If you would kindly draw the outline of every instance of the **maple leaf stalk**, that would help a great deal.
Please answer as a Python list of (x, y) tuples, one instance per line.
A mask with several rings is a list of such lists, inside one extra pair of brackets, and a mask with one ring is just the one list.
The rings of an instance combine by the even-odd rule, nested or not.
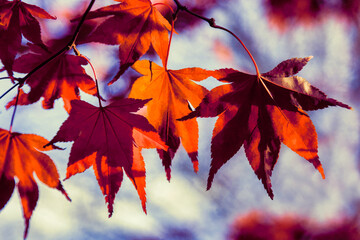
[(17, 108), (18, 104), (18, 99), (19, 99), (21, 84), (18, 88), (18, 90), (15, 103), (14, 109), (10, 123), (9, 132), (12, 133), (12, 129), (14, 121)]
[(261, 77), (261, 75), (256, 62), (254, 58), (249, 50), (244, 43), (238, 36), (228, 29), (224, 27), (217, 25), (214, 18), (207, 18), (191, 11), (185, 6), (181, 4), (178, 0), (174, 0), (177, 6), (177, 13), (179, 10), (184, 11), (196, 17), (205, 21), (213, 28), (220, 29), (227, 32), (237, 39), (236, 40), (240, 43), (247, 53), (251, 59), (255, 68), (257, 77), (260, 79)]
[(174, 22), (176, 18), (178, 12), (177, 10), (175, 14), (174, 11), (172, 8), (172, 7), (165, 3), (156, 3), (152, 5), (154, 6), (159, 5), (163, 5), (169, 8), (173, 15), (172, 21), (171, 24), (171, 30), (170, 35), (169, 42), (167, 50), (167, 52), (165, 60), (165, 64), (164, 66), (165, 70), (168, 70), (167, 67), (169, 55), (171, 43), (172, 42), (172, 38), (174, 30)]
[(99, 90), (99, 86), (96, 73), (94, 68), (89, 59), (85, 56), (79, 53), (77, 49), (76, 48), (75, 46), (74, 50), (78, 56), (79, 56), (83, 58), (88, 62), (92, 69), (94, 76), (95, 82), (97, 93), (98, 103), (99, 101), (99, 107), (102, 108), (103, 108), (101, 102), (102, 98), (101, 98)]

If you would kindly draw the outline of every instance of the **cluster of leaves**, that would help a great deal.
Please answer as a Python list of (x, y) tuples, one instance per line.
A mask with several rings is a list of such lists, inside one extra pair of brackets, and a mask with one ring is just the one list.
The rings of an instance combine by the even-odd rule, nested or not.
[(280, 239), (287, 239), (291, 240), (300, 239), (308, 239), (319, 240), (326, 239), (330, 240), (345, 239), (360, 239), (360, 228), (358, 214), (351, 218), (341, 218), (341, 220), (333, 221), (329, 221), (322, 223), (316, 223), (313, 219), (305, 218), (299, 216), (287, 214), (279, 216), (268, 213), (253, 211), (247, 214), (237, 217), (230, 230), (229, 239), (233, 240), (248, 239), (267, 239), (271, 240)]
[[(280, 147), (283, 143), (311, 163), (325, 177), (317, 152), (317, 138), (315, 128), (305, 111), (321, 109), (330, 106), (350, 107), (327, 96), (304, 79), (295, 75), (304, 67), (311, 58), (295, 58), (283, 61), (271, 71), (260, 74), (255, 61), (241, 41), (231, 31), (215, 24), (214, 19), (209, 19), (193, 12), (176, 0), (171, 6), (165, 3), (153, 3), (149, 0), (114, 0), (118, 3), (90, 11), (95, 1), (91, 1), (82, 17), (73, 20), (77, 25), (74, 35), (65, 40), (42, 42), (38, 18), (56, 19), (43, 9), (17, 0), (12, 1), (0, 0), (0, 58), (11, 80), (16, 82), (13, 88), (18, 87), (18, 95), (5, 106), (15, 108), (9, 131), (1, 129), (0, 136), (0, 210), (6, 205), (15, 187), (14, 176), (18, 179), (17, 186), (21, 198), (26, 225), (25, 238), (29, 224), (29, 220), (38, 200), (38, 188), (33, 176), (33, 171), (42, 182), (66, 194), (60, 182), (56, 168), (51, 159), (40, 151), (59, 149), (55, 143), (73, 141), (68, 163), (66, 178), (85, 171), (92, 166), (99, 185), (104, 195), (111, 217), (115, 197), (122, 183), (124, 171), (138, 192), (144, 211), (146, 212), (145, 163), (141, 153), (141, 148), (156, 148), (165, 170), (167, 179), (171, 179), (171, 163), (181, 143), (193, 164), (194, 172), (198, 171), (198, 124), (195, 117), (218, 117), (212, 136), (211, 149), (212, 159), (207, 188), (211, 187), (215, 174), (243, 145), (250, 164), (271, 198), (273, 198), (270, 177), (279, 156)], [(176, 70), (167, 69), (167, 65), (174, 25), (183, 13), (207, 21), (211, 26), (232, 33), (246, 49), (256, 68), (256, 76), (232, 69), (207, 70), (195, 67)], [(89, 76), (83, 67), (90, 62), (75, 49), (78, 42), (84, 44), (95, 42), (119, 46), (119, 69), (109, 84), (116, 82), (131, 67), (142, 75), (135, 81), (127, 98), (117, 99), (108, 99), (109, 104), (103, 107), (103, 100), (98, 91), (98, 80)], [(41, 99), (44, 110), (53, 108), (55, 100), (62, 98), (65, 110), (70, 114), (55, 136), (49, 141), (37, 135), (12, 132), (12, 128), (17, 106), (35, 103)], [(213, 77), (226, 84), (209, 91), (195, 82)], [(94, 106), (80, 99), (79, 90), (98, 97), (99, 106)], [(99, 22), (85, 38), (81, 36), (80, 28), (93, 18)], [(161, 60), (162, 66), (152, 61), (141, 59), (152, 48)], [(160, 5), (173, 13), (168, 21), (158, 9)], [(30, 42), (25, 49), (21, 45), (22, 36)], [(14, 77), (14, 72), (27, 74), (21, 78)], [(23, 84), (31, 89), (27, 92), (22, 90)], [(72, 48), (76, 55), (69, 53)]]

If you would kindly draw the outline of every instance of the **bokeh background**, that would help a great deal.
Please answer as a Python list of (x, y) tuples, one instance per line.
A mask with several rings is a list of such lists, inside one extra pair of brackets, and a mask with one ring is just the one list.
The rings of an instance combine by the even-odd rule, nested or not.
[[(171, 182), (167, 181), (161, 162), (155, 150), (143, 150), (147, 171), (147, 216), (142, 211), (140, 201), (130, 181), (126, 178), (115, 200), (114, 215), (109, 220), (106, 205), (91, 168), (62, 183), (72, 199), (71, 204), (57, 191), (39, 184), (40, 194), (39, 201), (31, 219), (28, 239), (232, 239), (247, 234), (267, 233), (263, 236), (294, 236), (303, 232), (314, 237), (328, 236), (333, 237), (340, 236), (344, 239), (356, 239), (359, 235), (360, 192), (359, 181), (360, 147), (359, 143), (360, 57), (360, 1), (356, 0), (260, 0), (194, 1), (184, 0), (180, 2), (199, 13), (216, 19), (216, 23), (231, 30), (241, 38), (254, 56), (262, 72), (267, 72), (283, 60), (294, 57), (315, 56), (299, 74), (328, 95), (352, 106), (353, 110), (330, 108), (310, 113), (318, 134), (320, 159), (326, 174), (325, 181), (310, 164), (283, 145), (278, 162), (273, 172), (272, 181), (275, 198), (271, 200), (249, 165), (242, 149), (217, 173), (211, 190), (206, 191), (206, 181), (211, 159), (210, 154), (211, 134), (216, 118), (198, 119), (200, 128), (199, 151), (199, 174), (193, 173), (192, 165), (184, 149), (180, 147), (173, 162)], [(201, 67), (207, 69), (232, 68), (251, 73), (255, 73), (252, 63), (240, 44), (226, 32), (212, 28), (206, 23), (182, 13), (177, 22), (168, 64), (169, 69), (179, 69), (189, 67)], [(136, 76), (131, 70), (109, 88), (106, 84), (118, 70), (117, 47), (91, 43), (77, 46), (81, 53), (90, 59), (102, 84), (101, 93), (108, 98), (114, 96), (126, 96), (129, 86)], [(27, 106), (19, 106), (14, 125), (14, 131), (25, 133), (36, 133), (50, 140), (67, 117), (61, 100), (57, 100), (54, 109), (43, 110), (40, 102)], [(69, 20), (78, 16), (84, 11), (89, 1), (59, 1), (24, 0), (24, 2), (40, 6), (53, 15), (57, 16), (57, 20), (41, 21), (44, 42), (68, 35), (71, 28)], [(22, 239), (24, 226), (18, 192), (14, 191), (12, 198), (0, 213), (0, 239)], [(61, 177), (64, 178), (71, 143), (61, 145), (66, 150), (48, 152), (57, 166)], [(4, 105), (16, 95), (15, 90), (0, 100), (0, 128), (9, 129), (12, 109), (6, 110)], [(212, 78), (199, 83), (210, 89), (219, 84)], [(2, 80), (0, 84), (1, 94), (13, 85), (9, 80)], [(96, 1), (94, 9), (117, 2), (108, 0)], [(96, 105), (97, 99), (82, 93), (82, 98)], [(152, 54), (143, 57), (158, 61)], [(91, 77), (91, 68), (86, 68)], [(176, 6), (169, 0), (170, 6)]]

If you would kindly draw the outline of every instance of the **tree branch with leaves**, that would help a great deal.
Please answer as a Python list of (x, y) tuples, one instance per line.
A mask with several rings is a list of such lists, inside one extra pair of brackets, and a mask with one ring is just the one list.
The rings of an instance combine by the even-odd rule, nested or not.
[[(12, 194), (16, 184), (22, 203), (25, 222), (25, 239), (28, 231), (30, 218), (38, 200), (38, 188), (33, 176), (34, 171), (39, 180), (51, 187), (59, 190), (69, 199), (61, 183), (54, 162), (41, 151), (55, 149), (62, 150), (54, 144), (61, 142), (73, 142), (67, 167), (66, 179), (93, 167), (95, 176), (108, 206), (109, 218), (113, 213), (113, 204), (125, 173), (137, 190), (144, 212), (146, 212), (146, 178), (145, 160), (140, 153), (143, 148), (156, 148), (165, 170), (167, 178), (170, 182), (172, 161), (181, 143), (193, 165), (194, 171), (198, 172), (198, 124), (195, 117), (218, 117), (212, 134), (211, 151), (212, 158), (208, 180), (207, 189), (211, 187), (216, 173), (243, 145), (248, 160), (253, 170), (264, 186), (270, 198), (274, 198), (270, 177), (279, 157), (281, 142), (312, 164), (326, 178), (318, 155), (317, 133), (307, 111), (336, 106), (351, 109), (348, 105), (328, 97), (303, 78), (296, 75), (312, 57), (287, 59), (268, 72), (262, 74), (250, 51), (234, 32), (215, 23), (215, 19), (206, 17), (191, 10), (177, 0), (171, 6), (167, 3), (153, 3), (149, 0), (126, 0), (91, 11), (96, 0), (91, 0), (82, 16), (71, 20), (76, 26), (72, 34), (62, 39), (42, 41), (39, 19), (57, 19), (39, 7), (17, 0), (12, 1), (0, 0), (0, 59), (8, 75), (5, 79), (13, 82), (13, 86), (2, 93), (1, 98), (18, 88), (17, 96), (6, 104), (7, 109), (14, 107), (9, 130), (0, 129), (0, 209), (4, 208)], [(255, 75), (232, 69), (207, 70), (192, 66), (178, 70), (167, 69), (175, 23), (181, 14), (189, 14), (208, 23), (213, 28), (227, 32), (239, 42), (246, 51), (255, 68)], [(107, 85), (124, 80), (130, 67), (141, 75), (130, 88), (128, 98), (116, 99), (105, 99), (101, 97), (96, 72), (89, 59), (76, 48), (79, 44), (100, 43), (119, 46), (118, 56), (120, 64), (116, 73)], [(18, 105), (30, 105), (42, 99), (43, 109), (51, 109), (60, 97), (69, 116), (60, 127), (56, 135), (49, 141), (37, 135), (12, 132), (16, 123), (16, 110)], [(227, 84), (208, 90), (196, 83), (212, 77)], [(80, 90), (98, 98), (98, 107), (80, 99)], [(160, 61), (144, 59), (151, 48)], [(97, 25), (89, 25), (91, 30), (86, 34), (82, 31), (84, 25), (96, 20)], [(94, 78), (87, 74), (84, 68), (89, 62), (93, 70)], [(158, 9), (162, 5), (172, 14), (166, 18)], [(23, 53), (21, 43), (22, 37), (29, 41)], [(22, 89), (25, 85), (31, 89), (27, 92)], [(25, 73), (24, 77), (16, 76)]]

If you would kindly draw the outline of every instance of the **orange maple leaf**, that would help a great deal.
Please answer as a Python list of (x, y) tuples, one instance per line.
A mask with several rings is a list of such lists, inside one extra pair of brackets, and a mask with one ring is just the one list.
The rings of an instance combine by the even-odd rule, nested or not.
[(23, 209), (23, 213), (25, 220), (25, 227), (24, 238), (26, 238), (29, 226), (29, 222), (33, 211), (35, 209), (39, 194), (37, 183), (35, 182), (33, 174), (35, 171), (37, 178), (48, 186), (60, 190), (66, 197), (70, 202), (70, 200), (62, 186), (60, 181), (58, 172), (51, 158), (38, 151), (49, 150), (54, 148), (42, 148), (48, 141), (43, 137), (33, 134), (22, 134), (0, 129), (0, 145), (2, 149), (0, 153), (0, 210), (4, 207), (10, 198), (15, 187), (15, 177), (18, 179), (17, 186), (20, 196)]
[(168, 33), (171, 29), (170, 24), (152, 4), (150, 0), (114, 0), (122, 3), (104, 7), (89, 13), (87, 19), (112, 16), (103, 21), (88, 38), (89, 42), (93, 41), (107, 44), (120, 45), (119, 49), (120, 67), (119, 71), (109, 84), (114, 82), (131, 66), (142, 56), (146, 53), (151, 45), (162, 60), (164, 65), (165, 63), (169, 41)]
[(96, 107), (86, 102), (79, 100), (73, 100), (71, 103), (72, 107), (68, 119), (63, 123), (55, 137), (47, 144), (49, 145), (60, 142), (74, 141), (70, 154), (66, 176), (68, 178), (87, 169), (92, 165), (99, 185), (102, 191), (105, 196), (105, 200), (108, 204), (109, 217), (112, 215), (115, 196), (121, 185), (123, 178), (123, 169), (133, 183), (137, 190), (142, 203), (143, 210), (146, 212), (145, 180), (145, 165), (141, 153), (141, 148), (157, 148), (166, 150), (167, 148), (161, 140), (155, 130), (143, 116), (130, 112), (135, 112), (150, 100), (123, 99), (119, 99), (104, 107)]
[(132, 87), (129, 97), (143, 99), (153, 98), (147, 105), (147, 112), (146, 117), (158, 132), (161, 138), (169, 147), (169, 151), (158, 150), (167, 174), (168, 181), (170, 178), (170, 171), (171, 161), (180, 144), (180, 139), (194, 166), (194, 170), (198, 171), (198, 161), (197, 157), (198, 143), (198, 125), (195, 119), (183, 122), (175, 120), (191, 112), (189, 103), (196, 108), (201, 100), (208, 92), (205, 88), (192, 81), (200, 81), (207, 78), (212, 71), (208, 71), (200, 68), (189, 68), (178, 70), (168, 70), (148, 60), (144, 60), (134, 63), (133, 68), (143, 76), (136, 80)]
[(281, 142), (313, 164), (325, 178), (317, 152), (317, 136), (314, 125), (305, 111), (321, 109), (330, 106), (350, 107), (331, 98), (327, 98), (325, 94), (300, 77), (293, 75), (300, 71), (312, 57), (306, 58), (295, 58), (284, 61), (271, 71), (264, 74), (259, 78), (255, 75), (251, 75), (231, 69), (223, 69), (215, 71), (214, 76), (221, 81), (232, 83), (214, 88), (203, 100), (195, 110), (179, 120), (190, 119), (194, 117), (212, 117), (219, 116), (213, 131), (211, 146), (212, 159), (207, 188), (210, 189), (215, 173), (244, 145), (246, 155), (252, 168), (262, 182), (270, 197), (273, 198), (270, 177), (279, 155)]
[[(97, 91), (96, 90), (95, 83), (82, 66), (89, 63), (82, 57), (63, 53), (33, 74), (25, 82), (30, 86), (31, 90), (28, 94), (21, 90), (20, 93), (18, 103), (20, 105), (27, 105), (38, 101), (42, 97), (44, 98), (42, 102), (43, 108), (48, 109), (53, 108), (54, 102), (57, 98), (62, 98), (64, 102), (64, 107), (68, 113), (71, 107), (70, 105), (70, 101), (76, 99), (80, 99), (79, 93), (79, 89), (89, 94), (96, 95)], [(28, 73), (51, 56), (53, 54), (35, 45), (30, 45), (30, 51), (32, 52), (22, 55), (21, 57), (17, 58), (14, 64), (14, 71), (22, 73)], [(17, 99), (14, 99), (5, 106), (8, 108), (14, 105)]]
[(20, 49), (21, 43), (21, 36), (23, 35), (27, 40), (40, 45), (45, 46), (41, 39), (41, 31), (39, 23), (36, 18), (51, 19), (57, 19), (41, 8), (36, 6), (19, 1), (7, 2), (9, 1), (3, 1), (0, 5), (0, 58), (3, 63), (5, 68), (10, 76), (12, 76), (12, 66), (17, 53)]

